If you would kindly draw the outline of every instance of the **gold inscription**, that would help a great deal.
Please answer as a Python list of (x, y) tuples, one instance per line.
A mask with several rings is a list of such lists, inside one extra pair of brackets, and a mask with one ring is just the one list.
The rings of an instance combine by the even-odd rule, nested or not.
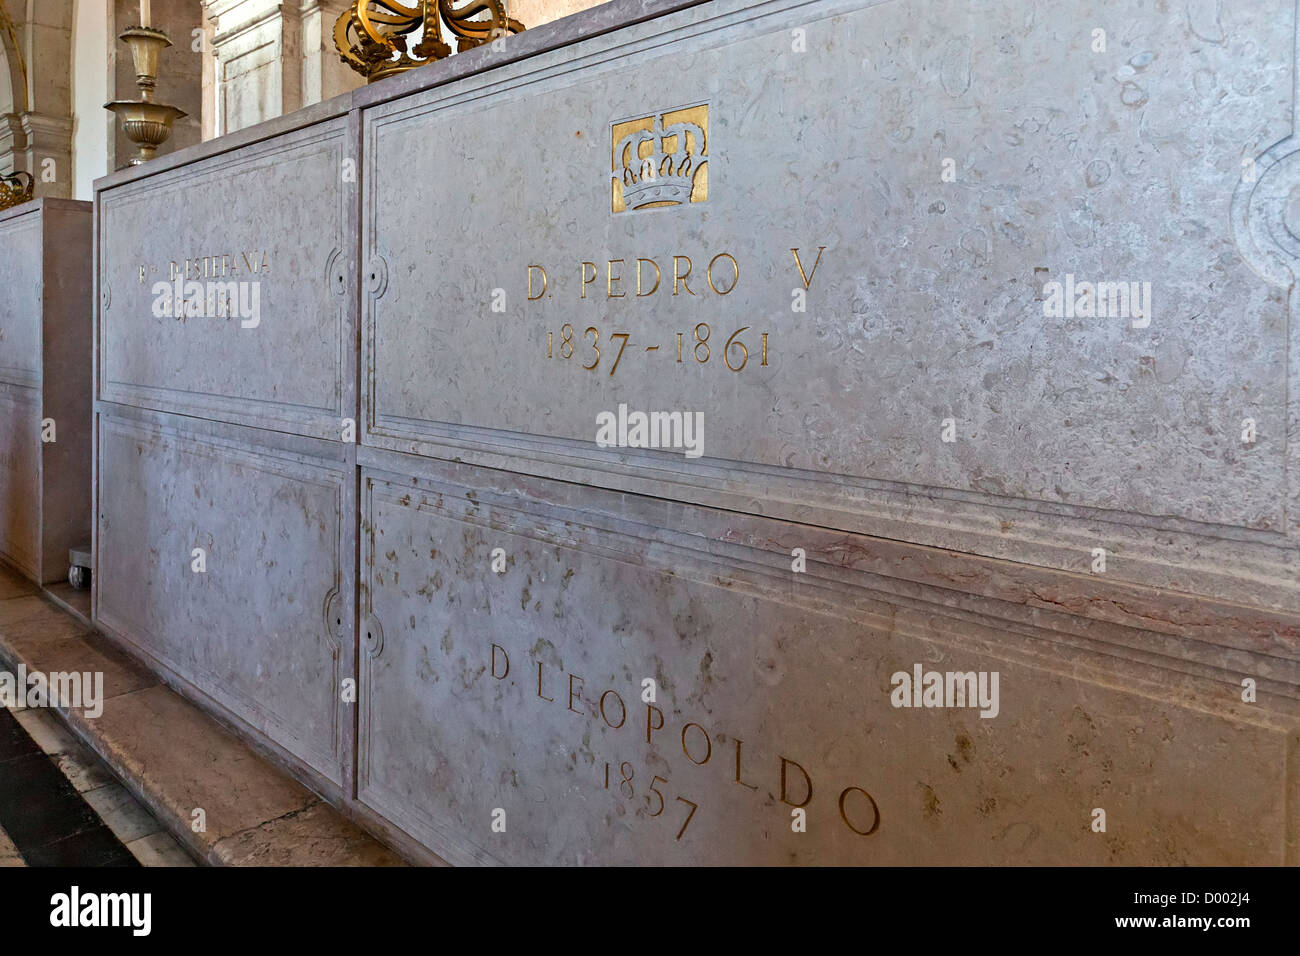
[(800, 257), (799, 248), (792, 248), (791, 251), (794, 257), (801, 278), (802, 278), (805, 290), (809, 289), (817, 268), (821, 260), (822, 252), (827, 248), (821, 245), (818, 249), (817, 256), (814, 262), (811, 273), (806, 274)]
[(643, 117), (611, 125), (611, 212), (618, 214), (629, 209), (647, 209), (702, 202), (708, 200), (708, 105), (701, 105)]
[[(746, 368), (750, 360), (749, 348), (742, 336), (750, 330), (749, 326), (740, 327), (730, 334), (721, 350), (716, 355), (710, 345), (711, 329), (708, 323), (699, 323), (694, 327), (688, 353), (697, 364), (704, 365), (720, 356), (723, 364), (731, 371), (738, 373)], [(572, 359), (579, 351), (575, 341), (576, 329), (566, 322), (559, 330), (560, 340), (557, 356), (554, 330), (547, 330), (546, 358)], [(592, 326), (585, 329), (582, 338), (583, 348), (591, 351), (579, 362), (584, 370), (595, 371), (599, 366), (605, 353), (600, 346), (601, 332), (598, 327)], [(619, 344), (609, 365), (609, 376), (615, 374), (630, 343), (631, 333), (621, 331), (608, 334), (607, 340)], [(646, 355), (660, 350), (660, 344), (635, 343), (632, 354)], [(768, 331), (760, 334), (762, 346), (760, 366), (768, 366)], [(683, 332), (676, 332), (676, 363), (683, 363)]]
[[(680, 842), (700, 805), (681, 794), (671, 794), (666, 789), (671, 782), (666, 776), (652, 775), (648, 785), (638, 783), (637, 766), (629, 760), (604, 761), (603, 788), (630, 800), (644, 800), (644, 815), (653, 818), (663, 815), (671, 800), (685, 808), (675, 839)], [(590, 720), (599, 719), (613, 732), (629, 727), (629, 714), (625, 698), (614, 688), (607, 688), (596, 698), (584, 698), (585, 680), (570, 671), (568, 678), (569, 693), (566, 709)], [(775, 767), (769, 764), (768, 793), (777, 792), (780, 802), (793, 809), (811, 806), (816, 794), (813, 775), (801, 762), (777, 752)], [(882, 814), (873, 796), (863, 787), (855, 784), (842, 788), (835, 799), (837, 811), (846, 830), (866, 838), (878, 832)], [(674, 750), (678, 743), (689, 765), (702, 768), (711, 763), (714, 740), (727, 740), (727, 736), (694, 720), (686, 720), (668, 742)], [(667, 729), (666, 712), (654, 703), (645, 703), (644, 720), (644, 745), (656, 754), (656, 768), (663, 767), (660, 734)], [(734, 762), (726, 761), (722, 779), (735, 784), (752, 793), (760, 793), (760, 783), (753, 783), (752, 769), (744, 766), (743, 740), (733, 736)], [(489, 675), (498, 681), (505, 680), (510, 670), (509, 652), (500, 644), (490, 644)], [(537, 700), (554, 705), (555, 698), (544, 693), (544, 663), (537, 661)], [(633, 739), (640, 739), (639, 730)]]
[[(706, 276), (710, 289), (719, 295), (726, 295), (732, 293), (739, 281), (739, 265), (735, 258), (727, 253), (723, 252), (715, 256), (710, 262), (706, 272)], [(713, 280), (713, 272), (716, 262), (724, 258), (730, 262), (733, 273), (732, 281), (725, 291), (718, 289)]]
[[(653, 259), (637, 258), (637, 297), (641, 297), (651, 295), (655, 293), (660, 285), (661, 277), (661, 273), (658, 264)], [(642, 264), (647, 263), (654, 268), (655, 277), (653, 286), (648, 291), (642, 292)]]
[[(683, 288), (691, 295), (695, 295), (686, 282), (686, 279), (690, 274), (692, 267), (691, 259), (687, 256), (683, 256), (673, 255), (674, 270), (673, 281), (673, 296), (678, 295), (678, 283), (680, 281)], [(679, 272), (679, 261), (686, 261), (686, 271), (683, 273)]]
[(621, 298), (625, 297), (625, 293), (621, 292), (615, 293), (613, 290), (614, 283), (622, 281), (620, 268), (619, 275), (615, 276), (613, 268), (616, 263), (622, 266), (625, 261), (621, 259), (608, 260), (607, 267), (607, 298)]
[(186, 280), (227, 278), (246, 274), (262, 276), (270, 275), (271, 267), (269, 252), (264, 250), (252, 250), (244, 252), (207, 255), (168, 261), (168, 280), (173, 282), (179, 278)]
[[(546, 294), (548, 282), (546, 270), (542, 266), (538, 265), (530, 264), (527, 269), (528, 275), (528, 282), (527, 297), (531, 302), (539, 299)], [(535, 296), (533, 293), (533, 277), (534, 269), (541, 273), (541, 288)]]
[[(730, 295), (739, 287), (742, 271), (737, 257), (725, 250), (712, 254), (705, 269), (706, 290), (699, 284), (692, 253), (671, 253), (671, 294), (667, 290), (664, 256), (623, 256), (605, 259), (606, 287), (605, 301), (651, 298), (661, 291), (685, 302)], [(674, 344), (647, 332), (648, 341), (632, 341), (633, 333), (590, 325), (579, 335), (574, 325), (567, 322), (557, 329), (546, 329), (545, 358), (567, 360), (582, 352), (577, 364), (591, 373), (604, 366), (612, 377), (626, 357), (648, 358)], [(675, 364), (720, 362), (729, 370), (737, 373), (751, 366), (765, 368), (771, 367), (772, 332), (755, 331), (748, 325), (720, 331), (719, 338), (712, 338), (713, 323), (702, 320), (686, 330), (665, 333), (675, 337)], [(557, 282), (541, 262), (532, 262), (526, 266), (526, 299), (531, 302), (553, 298), (556, 293), (573, 294), (572, 279), (574, 271), (559, 269)], [(804, 293), (810, 290), (828, 246), (819, 244), (809, 266), (800, 247), (791, 247), (795, 277), (803, 289), (797, 292), (798, 312), (803, 312)], [(596, 259), (577, 262), (577, 300), (600, 300), (594, 288), (601, 270)], [(634, 277), (628, 273), (628, 263), (635, 263), (635, 296), (628, 291)]]

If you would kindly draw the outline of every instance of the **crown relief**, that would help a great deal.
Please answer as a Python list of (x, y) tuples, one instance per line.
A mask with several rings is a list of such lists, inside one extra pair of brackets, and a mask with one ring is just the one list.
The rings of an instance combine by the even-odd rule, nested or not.
[(707, 107), (699, 107), (692, 111), (700, 114), (698, 123), (688, 118), (665, 124), (664, 118), (675, 113), (656, 113), (650, 128), (633, 130), (617, 140), (614, 150), (614, 167), (610, 177), (620, 190), (623, 207), (629, 210), (659, 205), (686, 204), (696, 200), (696, 179), (707, 162)]

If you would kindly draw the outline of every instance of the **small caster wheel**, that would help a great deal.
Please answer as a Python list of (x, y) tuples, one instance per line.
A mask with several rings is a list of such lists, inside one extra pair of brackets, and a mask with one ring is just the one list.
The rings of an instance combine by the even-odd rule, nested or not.
[(74, 589), (83, 590), (89, 588), (91, 575), (90, 570), (85, 567), (74, 565), (70, 567), (68, 578), (69, 583)]

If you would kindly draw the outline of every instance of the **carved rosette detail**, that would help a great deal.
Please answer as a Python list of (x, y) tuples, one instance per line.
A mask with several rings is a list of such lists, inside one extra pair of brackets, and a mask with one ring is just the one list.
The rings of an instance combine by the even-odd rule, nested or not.
[(369, 659), (377, 659), (382, 653), (384, 645), (384, 636), (381, 624), (375, 614), (371, 613), (365, 616), (362, 623), (362, 650)]
[(326, 280), (333, 294), (339, 296), (345, 295), (348, 290), (348, 277), (347, 264), (340, 249), (334, 248), (328, 257), (325, 272)]
[(382, 255), (375, 254), (371, 259), (366, 271), (366, 287), (372, 298), (378, 299), (384, 295), (388, 282), (388, 264)]
[(1295, 222), (1287, 222), (1293, 192), (1300, 188), (1300, 136), (1293, 135), (1279, 142), (1252, 160), (1244, 162), (1242, 176), (1234, 193), (1231, 208), (1231, 218), (1237, 244), (1246, 262), (1270, 284), (1290, 289), (1300, 271), (1300, 239)]

